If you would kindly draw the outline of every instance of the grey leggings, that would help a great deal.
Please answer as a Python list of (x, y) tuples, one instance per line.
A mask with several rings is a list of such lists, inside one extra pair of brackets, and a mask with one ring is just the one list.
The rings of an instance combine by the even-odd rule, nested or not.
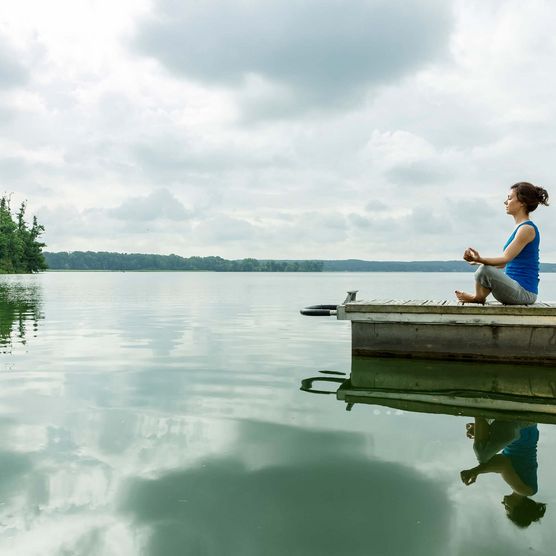
[(489, 426), (489, 439), (481, 442), (475, 439), (473, 447), (476, 456), (479, 463), (486, 463), (495, 455), (515, 440), (519, 438), (521, 429), (531, 425), (533, 423), (512, 421), (506, 421), (495, 419)]
[(537, 295), (523, 288), (519, 283), (508, 276), (500, 269), (492, 266), (480, 265), (478, 269), (475, 273), (475, 280), (481, 285), (490, 290), (495, 299), (501, 303), (509, 305), (529, 305), (535, 303)]

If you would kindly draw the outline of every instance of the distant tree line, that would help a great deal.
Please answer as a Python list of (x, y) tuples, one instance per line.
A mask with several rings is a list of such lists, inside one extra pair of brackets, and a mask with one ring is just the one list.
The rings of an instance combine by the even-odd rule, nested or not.
[[(326, 272), (432, 272), (473, 272), (478, 268), (462, 260), (432, 261), (370, 261), (354, 259), (346, 260), (323, 260), (323, 271)], [(540, 272), (556, 272), (556, 264), (552, 263), (540, 263)]]
[(329, 272), (339, 271), (358, 272), (463, 272), (476, 270), (476, 268), (461, 260), (435, 261), (370, 261), (354, 259), (346, 260), (323, 260), (323, 270)]
[(16, 214), (12, 215), (9, 197), (4, 196), (0, 197), (0, 273), (31, 273), (46, 269), (47, 265), (42, 252), (44, 245), (39, 239), (45, 228), (37, 222), (37, 218), (33, 216), (32, 225), (29, 227), (25, 219), (26, 204), (23, 202)]
[[(133, 254), (109, 252), (76, 251), (72, 252), (45, 252), (44, 256), (49, 268), (55, 270), (87, 270), (146, 271), (150, 270), (163, 271), (198, 271), (239, 272), (473, 272), (476, 268), (463, 261), (369, 261), (353, 259), (345, 260), (261, 260), (250, 258), (239, 260), (228, 260), (218, 256), (200, 257), (196, 256), (187, 258), (176, 255)], [(540, 272), (556, 272), (556, 263), (542, 263)]]
[(186, 258), (174, 254), (168, 255), (81, 251), (72, 252), (45, 252), (44, 254), (49, 268), (55, 270), (108, 270), (143, 271), (147, 270), (168, 271), (194, 271), (243, 272), (322, 272), (323, 263), (319, 261), (294, 261), (260, 260), (249, 258), (238, 260), (229, 260), (216, 256), (203, 257), (195, 256)]

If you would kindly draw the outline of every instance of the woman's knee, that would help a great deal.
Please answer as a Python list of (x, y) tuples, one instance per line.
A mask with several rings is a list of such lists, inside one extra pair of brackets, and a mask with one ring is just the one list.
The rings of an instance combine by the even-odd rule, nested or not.
[(475, 280), (482, 285), (486, 285), (484, 281), (487, 281), (491, 274), (489, 269), (491, 268), (491, 267), (481, 264), (475, 272), (474, 277), (475, 275)]
[(474, 452), (477, 460), (480, 464), (488, 462), (493, 456), (496, 452), (492, 453), (491, 447), (488, 442), (475, 441), (473, 447)]
[(478, 283), (487, 288), (492, 290), (493, 284), (497, 282), (500, 274), (500, 270), (492, 266), (486, 265), (480, 265), (475, 274), (475, 279)]

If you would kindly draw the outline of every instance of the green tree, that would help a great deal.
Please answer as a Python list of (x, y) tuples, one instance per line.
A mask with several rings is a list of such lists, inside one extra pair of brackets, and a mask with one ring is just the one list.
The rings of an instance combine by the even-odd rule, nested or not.
[(0, 273), (31, 273), (45, 270), (47, 265), (41, 249), (46, 245), (38, 239), (44, 231), (44, 226), (38, 223), (37, 218), (34, 217), (30, 229), (25, 220), (26, 203), (22, 203), (14, 220), (11, 210), (9, 197), (3, 196), (0, 200)]

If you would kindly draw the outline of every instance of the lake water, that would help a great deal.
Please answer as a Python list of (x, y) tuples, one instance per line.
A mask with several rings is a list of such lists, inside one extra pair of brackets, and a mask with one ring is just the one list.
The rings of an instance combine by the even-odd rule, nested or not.
[[(472, 286), (471, 274), (356, 273), (275, 274), (159, 273), (51, 273), (32, 276), (0, 276), (0, 555), (153, 555), (269, 556), (280, 555), (406, 555), (417, 556), (554, 554), (556, 543), (556, 486), (553, 463), (556, 459), (556, 428), (539, 424), (539, 492), (533, 499), (547, 503), (546, 516), (522, 530), (507, 519), (500, 499), (511, 491), (497, 474), (481, 475), (475, 485), (463, 486), (458, 473), (477, 464), (464, 428), (468, 418), (406, 412), (359, 404), (350, 413), (336, 397), (300, 391), (300, 381), (324, 370), (350, 374), (350, 323), (328, 318), (301, 317), (298, 309), (309, 304), (342, 302), (348, 289), (360, 289), (359, 298), (452, 298), (453, 289)], [(543, 275), (541, 300), (556, 300), (556, 274)]]

